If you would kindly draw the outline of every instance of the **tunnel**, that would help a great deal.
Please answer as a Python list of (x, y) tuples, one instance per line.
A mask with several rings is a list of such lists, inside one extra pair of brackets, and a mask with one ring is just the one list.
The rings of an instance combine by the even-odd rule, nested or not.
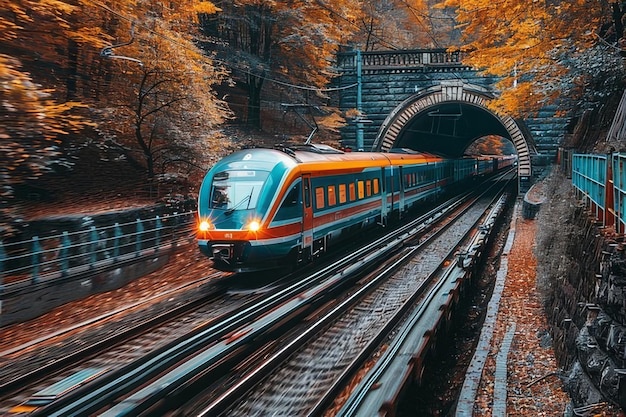
[(373, 150), (384, 152), (394, 148), (404, 148), (431, 153), (450, 158), (457, 158), (462, 156), (470, 145), (478, 139), (492, 135), (508, 139), (513, 145), (518, 156), (518, 174), (522, 181), (529, 181), (531, 174), (531, 158), (532, 140), (514, 119), (508, 116), (498, 114), (487, 107), (488, 102), (494, 98), (493, 94), (479, 86), (475, 86), (458, 81), (442, 83), (417, 93), (400, 103), (387, 117), (381, 126), (373, 146)]

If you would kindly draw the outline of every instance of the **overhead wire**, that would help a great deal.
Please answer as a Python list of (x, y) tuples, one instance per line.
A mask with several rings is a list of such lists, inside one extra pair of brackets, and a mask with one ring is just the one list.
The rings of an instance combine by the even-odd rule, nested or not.
[[(226, 61), (215, 58), (211, 58), (211, 61), (227, 67), (264, 80), (270, 82), (292, 88), (307, 91), (314, 91), (322, 93), (344, 90), (357, 86), (359, 84), (355, 83), (346, 86), (327, 88), (321, 88), (313, 86), (308, 86), (298, 85), (282, 81), (253, 73), (245, 69), (237, 67)], [(144, 24), (142, 24), (131, 18), (120, 13), (97, 0), (86, 0), (97, 6), (134, 25), (142, 28), (157, 36), (158, 36), (180, 47), (191, 51), (191, 48), (172, 38), (156, 31)]]
[[(323, 8), (361, 30), (361, 27), (330, 8), (320, 0), (317, 0), (316, 3)], [(401, 3), (405, 5), (408, 10), (418, 16), (430, 19), (437, 19), (429, 14), (424, 14), (411, 5), (405, 0), (400, 0)], [(425, 27), (424, 30), (432, 40), (436, 47), (442, 48), (439, 43), (434, 34), (426, 28), (424, 23), (420, 20), (417, 21), (421, 26)], [(378, 40), (381, 44), (385, 44), (393, 50), (397, 50), (401, 48), (388, 42), (375, 34), (374, 32), (371, 36)], [(450, 73), (456, 78), (464, 82), (465, 78), (461, 76), (458, 72), (454, 71)], [(440, 18), (440, 19), (453, 20), (451, 17)]]
[[(313, 86), (299, 85), (283, 81), (273, 78), (257, 74), (243, 68), (238, 67), (229, 62), (216, 58), (210, 58), (211, 62), (215, 62), (226, 67), (264, 80), (265, 81), (291, 88), (304, 91), (313, 91), (321, 93), (325, 93), (350, 89), (356, 87), (359, 83), (355, 83), (339, 87), (322, 88)], [(86, 0), (89, 2), (128, 22), (137, 27), (141, 28), (184, 49), (191, 50), (191, 48), (175, 39), (158, 32), (146, 25), (136, 21), (136, 20), (117, 11), (97, 0)], [(315, 2), (327, 11), (361, 30), (361, 27), (334, 10), (319, 0)], [(371, 34), (382, 44), (385, 44), (392, 49), (397, 50), (399, 47), (388, 42), (375, 34)], [(412, 13), (418, 13), (418, 11), (404, 0), (400, 0)], [(465, 80), (458, 72), (454, 71), (450, 73), (456, 78), (460, 80)], [(433, 39), (436, 45), (439, 43), (427, 29), (426, 31)], [(425, 25), (421, 21), (420, 25)]]

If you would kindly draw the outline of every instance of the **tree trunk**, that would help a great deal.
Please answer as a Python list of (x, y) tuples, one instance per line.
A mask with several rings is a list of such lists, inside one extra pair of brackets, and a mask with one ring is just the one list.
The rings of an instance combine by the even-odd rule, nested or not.
[(248, 111), (247, 124), (257, 129), (261, 129), (261, 93), (263, 82), (263, 76), (259, 77), (250, 75), (248, 77)]
[(622, 18), (624, 15), (624, 10), (622, 6), (616, 2), (612, 4), (612, 15), (614, 23), (616, 35), (616, 41), (622, 38), (624, 30), (624, 26), (622, 22)]
[(67, 96), (67, 100), (72, 100), (76, 99), (77, 95), (78, 62), (78, 45), (74, 40), (70, 39), (68, 41), (68, 74), (66, 80)]
[(148, 179), (151, 180), (155, 177), (154, 164), (154, 158), (152, 153), (146, 153), (145, 155), (147, 170)]

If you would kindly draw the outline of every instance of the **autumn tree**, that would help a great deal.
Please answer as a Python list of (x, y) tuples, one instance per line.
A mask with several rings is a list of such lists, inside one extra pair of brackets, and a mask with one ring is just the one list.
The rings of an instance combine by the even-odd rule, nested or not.
[(358, 28), (349, 41), (364, 51), (399, 49), (411, 49), (433, 47), (442, 47), (441, 41), (447, 46), (446, 40), (441, 39), (441, 33), (444, 22), (450, 23), (451, 19), (437, 10), (430, 10), (427, 3), (422, 0), (375, 0), (362, 3), (362, 11), (355, 23)]
[[(232, 91), (224, 91), (237, 110), (242, 107), (241, 116), (249, 126), (262, 128), (261, 111), (281, 102), (298, 105), (324, 105), (328, 98), (325, 89), (334, 76), (335, 54), (340, 47), (354, 47), (365, 51), (385, 49), (416, 48), (434, 46), (442, 47), (436, 41), (443, 26), (440, 11), (435, 11), (436, 16), (429, 12), (427, 0), (342, 0), (338, 1), (226, 0), (219, 3), (221, 11), (215, 14), (202, 17), (203, 31), (211, 41), (204, 44), (207, 49), (218, 51), (218, 57), (231, 69), (233, 80), (246, 94), (245, 100), (235, 102)], [(324, 108), (330, 116), (324, 119), (338, 121), (334, 109)], [(445, 17), (446, 24), (450, 25), (451, 18)]]
[(502, 95), (491, 103), (492, 108), (512, 115), (521, 116), (531, 114), (546, 105), (561, 100), (564, 107), (585, 106), (596, 101), (597, 97), (585, 94), (598, 92), (597, 86), (604, 85), (601, 94), (606, 94), (612, 89), (621, 88), (622, 69), (619, 49), (599, 35), (599, 31), (607, 21), (615, 31), (615, 23), (621, 24), (620, 18), (613, 22), (610, 4), (606, 1), (579, 0), (567, 2), (530, 2), (519, 0), (506, 0), (495, 2), (480, 0), (444, 0), (439, 6), (456, 8), (458, 23), (464, 34), (462, 49), (469, 53), (464, 62), (502, 79), (498, 85)]
[[(333, 74), (331, 68), (338, 45), (348, 40), (355, 27), (352, 23), (360, 12), (360, 5), (354, 1), (343, 0), (330, 3), (301, 1), (238, 0), (220, 2), (221, 11), (214, 16), (204, 16), (202, 23), (203, 31), (214, 40), (204, 45), (207, 49), (219, 51), (219, 57), (226, 62), (233, 73), (233, 78), (247, 93), (247, 124), (257, 128), (261, 128), (261, 96), (265, 82), (273, 82), (272, 89), (295, 93), (301, 103), (307, 95), (311, 98), (327, 85)], [(296, 86), (306, 87), (298, 90)]]
[[(77, 9), (74, 5), (61, 2), (49, 4), (33, 1), (13, 1), (1, 0), (0, 27), (0, 76), (2, 87), (0, 91), (0, 116), (2, 120), (0, 127), (0, 135), (3, 145), (0, 149), (1, 155), (5, 192), (11, 191), (9, 185), (23, 182), (27, 179), (36, 177), (46, 170), (59, 155), (59, 146), (64, 135), (79, 130), (90, 122), (71, 111), (81, 106), (78, 101), (70, 101), (67, 86), (68, 43), (71, 38), (75, 44), (80, 39), (89, 39), (82, 27), (68, 27), (71, 16)], [(38, 68), (32, 64), (35, 59), (42, 63), (46, 68)], [(34, 42), (34, 37), (39, 38), (39, 42)]]
[(192, 167), (205, 167), (211, 157), (211, 153), (219, 155), (225, 148), (216, 129), (228, 115), (226, 105), (215, 97), (212, 86), (220, 81), (226, 74), (195, 46), (192, 35), (198, 30), (194, 22), (199, 12), (212, 13), (216, 9), (205, 2), (188, 1), (172, 3), (170, 9), (159, 3), (145, 5), (143, 9), (135, 7), (124, 15), (129, 17), (132, 10), (135, 16), (119, 23), (114, 30), (119, 36), (119, 42), (104, 50), (104, 54), (109, 60), (110, 78), (109, 87), (111, 92), (106, 99), (108, 106), (99, 110), (99, 118), (104, 121), (100, 127), (103, 132), (129, 159), (143, 162), (149, 179), (166, 172), (184, 174)]
[(0, 212), (0, 237), (11, 232), (11, 219), (16, 217), (16, 209), (11, 203), (15, 186), (34, 180), (58, 166), (71, 164), (62, 153), (63, 140), (92, 123), (80, 114), (84, 106), (73, 94), (77, 85), (76, 72), (69, 69), (76, 64), (76, 44), (94, 42), (98, 29), (77, 23), (72, 16), (79, 11), (78, 2), (46, 2), (22, 0), (0, 0)]
[[(80, 138), (58, 136), (81, 128), (77, 121), (80, 116), (86, 125), (96, 125), (96, 131), (110, 143), (116, 143), (128, 156), (140, 153), (149, 176), (154, 176), (155, 159), (161, 159), (161, 169), (177, 160), (183, 159), (181, 155), (170, 155), (184, 149), (188, 152), (187, 162), (193, 164), (207, 157), (208, 144), (204, 141), (210, 133), (229, 113), (222, 102), (216, 98), (210, 87), (223, 78), (224, 72), (214, 67), (211, 60), (196, 47), (194, 41), (198, 34), (197, 16), (211, 14), (217, 10), (212, 2), (189, 0), (166, 4), (151, 2), (137, 4), (133, 2), (116, 2), (110, 6), (97, 0), (72, 0), (48, 2), (21, 0), (13, 1), (1, 0), (3, 8), (0, 20), (2, 50), (10, 58), (0, 63), (13, 71), (24, 71), (48, 98), (46, 103), (63, 103), (67, 114), (54, 113), (58, 123), (72, 128), (53, 130), (59, 148), (66, 151), (82, 146)], [(193, 149), (200, 151), (194, 156)]]
[[(212, 130), (229, 115), (225, 104), (216, 98), (211, 86), (220, 81), (224, 74), (195, 44), (198, 36), (197, 14), (211, 14), (217, 10), (211, 1), (191, 0), (170, 3), (85, 0), (32, 1), (28, 0), (0, 0), (0, 77), (2, 88), (0, 92), (0, 143), (2, 206), (3, 212), (16, 211), (10, 200), (15, 185), (33, 181), (58, 167), (70, 168), (81, 148), (118, 149), (128, 158), (141, 164), (149, 176), (168, 171), (176, 172), (195, 166), (206, 169), (210, 161), (228, 148)], [(7, 221), (0, 218), (0, 227)]]
[(494, 135), (489, 135), (478, 139), (471, 144), (465, 151), (465, 155), (486, 155), (509, 154), (515, 154), (516, 150), (515, 147), (511, 141), (500, 136)]

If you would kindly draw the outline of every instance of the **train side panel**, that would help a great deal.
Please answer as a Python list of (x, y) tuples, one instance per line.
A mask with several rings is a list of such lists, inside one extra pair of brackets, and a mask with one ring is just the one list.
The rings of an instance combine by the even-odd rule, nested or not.
[[(493, 158), (449, 160), (426, 154), (364, 153), (345, 154), (338, 151), (321, 154), (299, 151), (287, 155), (278, 151), (257, 149), (237, 153), (219, 162), (207, 175), (201, 186), (198, 211), (200, 223), (198, 238), (200, 250), (213, 259), (215, 268), (236, 272), (273, 268), (286, 263), (297, 265), (323, 255), (332, 245), (354, 236), (366, 229), (382, 225), (401, 218), (410, 210), (426, 200), (434, 200), (450, 187), (512, 163), (512, 159), (502, 160)], [(227, 204), (218, 203), (220, 193), (226, 194)]]

